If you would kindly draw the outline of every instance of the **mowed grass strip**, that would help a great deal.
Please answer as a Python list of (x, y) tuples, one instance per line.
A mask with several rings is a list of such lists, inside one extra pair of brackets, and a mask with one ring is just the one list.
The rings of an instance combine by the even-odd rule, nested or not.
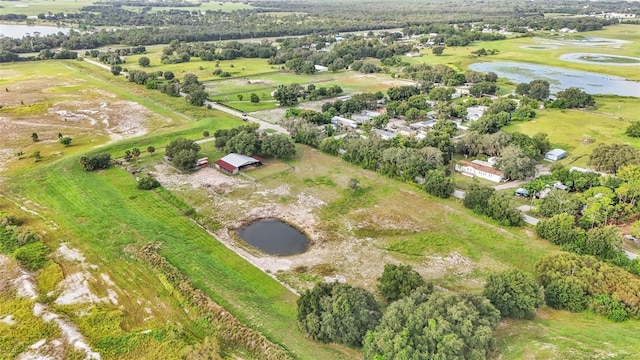
[[(87, 251), (100, 254), (104, 265), (115, 259), (126, 261), (125, 248), (133, 250), (149, 242), (161, 242), (161, 254), (187, 275), (194, 285), (202, 290), (248, 325), (260, 331), (273, 341), (283, 344), (299, 358), (310, 359), (355, 358), (355, 352), (339, 347), (325, 346), (307, 339), (296, 325), (296, 297), (273, 279), (242, 259), (159, 198), (155, 193), (136, 190), (135, 181), (129, 174), (117, 168), (113, 168), (97, 173), (87, 173), (82, 171), (75, 157), (51, 165), (45, 169), (20, 176), (17, 180), (15, 190), (51, 209), (57, 209), (47, 214), (71, 235), (70, 243), (80, 242)], [(128, 266), (137, 266), (131, 261)]]
[(640, 321), (634, 320), (618, 323), (608, 320), (602, 316), (586, 313), (579, 314), (547, 308), (538, 311), (535, 320), (506, 320), (496, 329), (497, 349), (493, 357), (506, 360), (513, 359), (552, 359), (556, 360), (575, 359), (637, 359), (640, 352), (640, 337), (637, 330), (640, 325)]

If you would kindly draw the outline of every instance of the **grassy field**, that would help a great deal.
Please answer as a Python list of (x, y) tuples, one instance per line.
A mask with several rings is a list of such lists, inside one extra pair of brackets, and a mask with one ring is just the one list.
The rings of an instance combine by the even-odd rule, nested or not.
[[(596, 97), (597, 110), (593, 111), (577, 110), (550, 110), (540, 111), (534, 120), (526, 122), (515, 122), (504, 128), (505, 131), (518, 131), (530, 135), (540, 132), (547, 133), (553, 147), (561, 148), (568, 151), (568, 157), (558, 162), (570, 166), (585, 167), (589, 156), (598, 143), (624, 143), (640, 148), (640, 139), (628, 137), (624, 132), (630, 124), (629, 120), (639, 120), (640, 103), (634, 98)], [(584, 139), (594, 139), (594, 142), (588, 142)]]

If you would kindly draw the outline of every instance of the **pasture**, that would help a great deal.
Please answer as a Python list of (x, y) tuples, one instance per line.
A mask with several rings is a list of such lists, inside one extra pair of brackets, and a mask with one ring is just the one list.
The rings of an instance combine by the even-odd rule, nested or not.
[(640, 104), (636, 98), (602, 97), (596, 97), (596, 110), (562, 110), (552, 109), (540, 111), (534, 119), (526, 122), (514, 122), (503, 129), (507, 131), (518, 131), (531, 136), (539, 132), (547, 133), (552, 146), (567, 150), (568, 157), (558, 162), (570, 166), (586, 167), (589, 156), (595, 147), (600, 143), (624, 143), (640, 148), (640, 139), (628, 137), (624, 132), (632, 120), (637, 120), (640, 113)]

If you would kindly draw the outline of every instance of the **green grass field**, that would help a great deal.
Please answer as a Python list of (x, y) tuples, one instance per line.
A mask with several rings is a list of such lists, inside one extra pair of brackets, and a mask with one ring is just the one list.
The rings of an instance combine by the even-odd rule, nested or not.
[[(598, 143), (624, 143), (640, 148), (640, 139), (627, 136), (624, 131), (630, 124), (629, 120), (639, 120), (640, 103), (634, 98), (596, 97), (597, 110), (557, 110), (553, 109), (538, 112), (536, 118), (527, 122), (514, 122), (503, 129), (507, 131), (517, 131), (530, 135), (540, 132), (547, 133), (553, 147), (561, 148), (568, 151), (568, 157), (558, 162), (570, 166), (586, 167), (589, 156)], [(592, 139), (596, 142), (589, 142), (584, 139)]]

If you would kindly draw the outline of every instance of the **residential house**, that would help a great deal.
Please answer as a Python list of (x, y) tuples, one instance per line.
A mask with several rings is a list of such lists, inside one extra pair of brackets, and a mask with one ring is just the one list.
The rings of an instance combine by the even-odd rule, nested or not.
[(466, 120), (476, 121), (485, 113), (488, 108), (487, 106), (477, 105), (479, 106), (476, 106), (468, 107), (467, 110)]
[(485, 179), (490, 181), (497, 182), (501, 182), (505, 180), (503, 172), (488, 166), (488, 163), (478, 160), (474, 160), (474, 162), (470, 162), (465, 160), (460, 160), (455, 166), (455, 170), (462, 173), (464, 175), (472, 177), (477, 177)]

